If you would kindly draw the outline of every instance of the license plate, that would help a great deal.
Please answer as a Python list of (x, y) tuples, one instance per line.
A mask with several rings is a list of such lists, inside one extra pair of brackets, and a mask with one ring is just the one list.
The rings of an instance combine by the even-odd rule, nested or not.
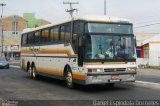
[(119, 75), (112, 75), (111, 78), (111, 80), (119, 80)]

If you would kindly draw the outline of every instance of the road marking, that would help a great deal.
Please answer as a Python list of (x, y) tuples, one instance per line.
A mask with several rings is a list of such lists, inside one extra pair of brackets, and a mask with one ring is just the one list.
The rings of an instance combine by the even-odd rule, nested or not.
[(20, 66), (10, 65), (10, 67), (15, 68), (20, 68)]
[(160, 83), (149, 82), (143, 81), (135, 81), (135, 83), (133, 83), (137, 86), (141, 86), (144, 87), (153, 88), (160, 89)]

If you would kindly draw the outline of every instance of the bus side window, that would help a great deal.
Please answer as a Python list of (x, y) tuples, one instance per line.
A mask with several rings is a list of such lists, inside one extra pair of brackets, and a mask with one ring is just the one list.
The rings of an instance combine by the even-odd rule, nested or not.
[(60, 40), (59, 39), (59, 26), (57, 26), (50, 29), (50, 40), (51, 42), (56, 41)]
[(49, 40), (49, 29), (46, 29), (42, 30), (41, 42), (48, 42)]
[(62, 26), (60, 28), (60, 41), (65, 41), (65, 28), (66, 27)]
[(22, 37), (22, 41), (21, 42), (22, 46), (28, 45), (27, 44), (27, 34), (23, 34)]
[(84, 28), (84, 22), (80, 21), (75, 21), (73, 25), (73, 38), (72, 43), (75, 53), (78, 53), (78, 36), (84, 35), (83, 34), (84, 30), (83, 32)]
[(71, 39), (71, 24), (69, 23), (68, 22), (65, 26), (65, 41), (70, 41)]
[(35, 32), (35, 40), (34, 38), (35, 41), (33, 42), (38, 43), (40, 43), (41, 35), (40, 31), (36, 31), (38, 32)]
[(34, 42), (34, 33), (32, 32), (28, 34), (28, 39), (27, 44), (33, 44)]
[(74, 21), (73, 30), (74, 34), (78, 34), (83, 33), (84, 27), (84, 22), (80, 21), (76, 21), (75, 23)]

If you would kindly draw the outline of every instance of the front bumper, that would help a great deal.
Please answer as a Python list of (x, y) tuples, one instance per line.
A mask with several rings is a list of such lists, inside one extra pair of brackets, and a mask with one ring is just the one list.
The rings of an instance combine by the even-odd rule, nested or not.
[[(136, 72), (117, 72), (119, 73), (112, 72), (108, 72), (106, 73), (88, 73), (86, 77), (86, 85), (93, 84), (100, 84), (111, 83), (126, 82), (134, 82), (135, 80), (135, 76)], [(118, 76), (118, 78), (114, 79), (113, 80), (113, 76)]]

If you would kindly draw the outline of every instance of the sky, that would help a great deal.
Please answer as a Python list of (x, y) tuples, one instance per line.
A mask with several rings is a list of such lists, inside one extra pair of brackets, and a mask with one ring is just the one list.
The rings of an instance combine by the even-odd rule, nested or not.
[[(49, 21), (53, 23), (62, 21), (70, 19), (70, 18), (69, 14), (64, 10), (69, 9), (69, 5), (64, 5), (63, 2), (64, 1), (80, 2), (79, 3), (72, 6), (77, 9), (79, 11), (74, 13), (74, 16), (93, 15), (104, 15), (104, 0), (0, 0), (0, 3), (4, 3), (7, 5), (4, 7), (4, 11), (3, 15), (5, 16), (14, 15), (18, 15), (22, 16), (24, 12), (25, 13), (34, 13), (36, 14), (36, 18), (40, 19), (44, 19)], [(107, 15), (110, 16), (118, 17), (122, 18), (126, 18), (132, 21), (133, 22), (134, 30), (135, 33), (160, 33), (160, 0), (106, 0), (106, 7)], [(2, 8), (1, 10), (0, 8), (0, 14), (1, 12)]]

